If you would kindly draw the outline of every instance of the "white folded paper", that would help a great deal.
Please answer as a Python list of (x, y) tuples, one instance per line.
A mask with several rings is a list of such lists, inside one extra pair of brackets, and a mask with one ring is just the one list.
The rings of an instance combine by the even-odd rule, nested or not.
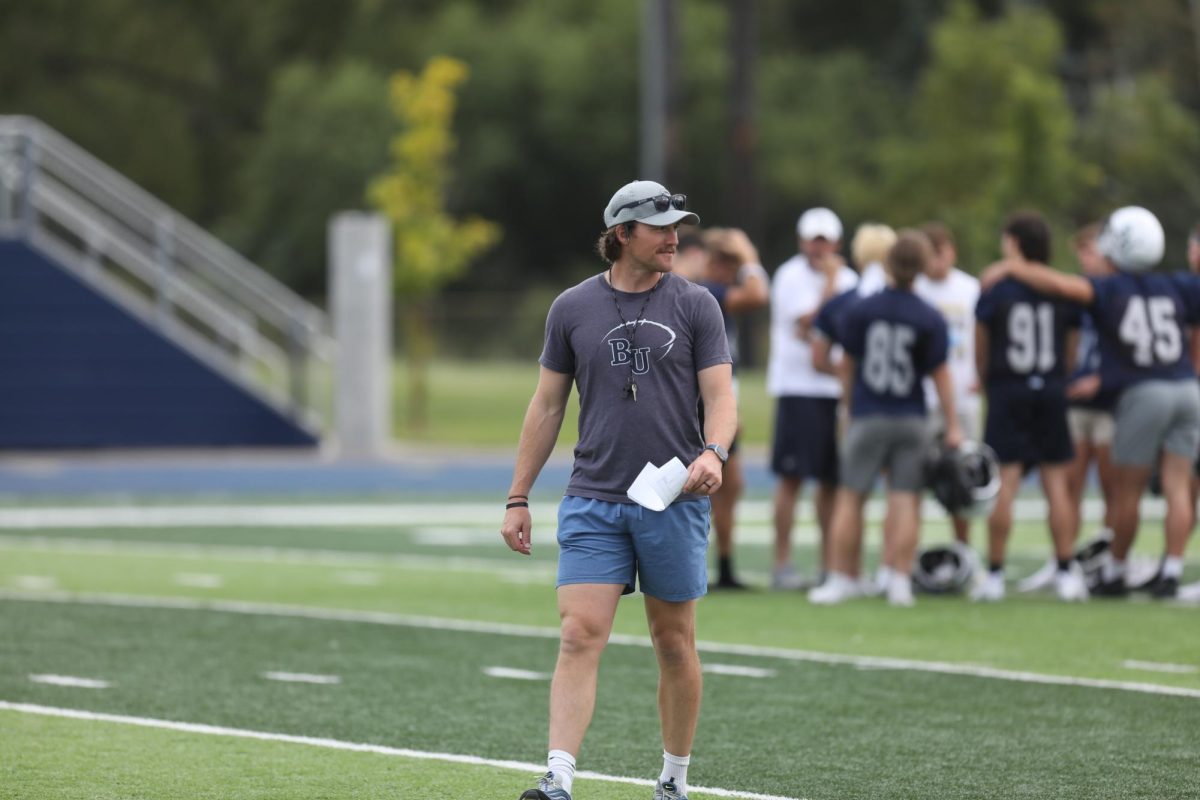
[(688, 474), (687, 469), (676, 456), (661, 467), (656, 467), (648, 461), (626, 493), (629, 498), (640, 505), (653, 511), (662, 511), (679, 496)]

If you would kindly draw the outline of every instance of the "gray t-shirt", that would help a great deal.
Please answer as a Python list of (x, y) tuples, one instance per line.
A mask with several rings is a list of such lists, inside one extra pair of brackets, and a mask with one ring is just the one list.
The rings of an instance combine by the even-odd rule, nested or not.
[[(629, 333), (649, 292), (615, 292), (626, 323), (623, 327), (605, 274), (596, 275), (563, 292), (554, 302), (547, 317), (544, 349), (539, 361), (547, 369), (573, 376), (579, 393), (578, 443), (567, 495), (628, 503), (626, 491), (648, 460), (659, 467), (675, 456), (687, 466), (701, 453), (705, 444), (698, 420), (699, 390), (697, 371), (731, 360), (720, 308), (711, 292), (667, 272), (649, 298), (642, 322), (636, 326), (631, 350)], [(632, 369), (637, 385), (637, 401), (622, 394)], [(695, 499), (699, 496), (682, 495), (680, 499)]]

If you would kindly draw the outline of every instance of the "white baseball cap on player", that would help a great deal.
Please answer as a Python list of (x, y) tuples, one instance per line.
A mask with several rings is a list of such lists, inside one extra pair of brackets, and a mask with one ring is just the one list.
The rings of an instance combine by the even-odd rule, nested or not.
[(604, 221), (607, 229), (623, 223), (636, 221), (653, 226), (664, 226), (681, 222), (696, 225), (700, 223), (699, 217), (686, 209), (686, 196), (682, 194), (672, 194), (662, 185), (656, 182), (639, 180), (627, 184), (619, 189), (610, 200), (604, 211)]
[(797, 224), (797, 232), (801, 239), (808, 240), (819, 238), (824, 238), (830, 241), (840, 241), (843, 234), (842, 222), (832, 210), (822, 207), (816, 207), (807, 210), (799, 218)]

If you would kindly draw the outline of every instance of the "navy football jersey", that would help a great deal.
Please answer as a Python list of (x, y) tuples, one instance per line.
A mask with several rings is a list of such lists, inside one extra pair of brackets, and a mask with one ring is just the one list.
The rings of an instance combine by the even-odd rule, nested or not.
[(1037, 292), (1014, 279), (1006, 278), (981, 294), (976, 306), (976, 319), (987, 329), (989, 345), (986, 379), (988, 383), (1019, 382), (1035, 388), (1053, 383), (1062, 383), (1066, 378), (1066, 336), (1068, 327), (1079, 327), (1081, 313), (1078, 306)]
[(1118, 392), (1131, 385), (1148, 380), (1181, 380), (1194, 378), (1186, 327), (1200, 322), (1200, 275), (1180, 273), (1119, 274), (1100, 278), (1089, 278), (1095, 291), (1095, 298), (1090, 309), (1100, 335), (1101, 380), (1103, 392)]
[(841, 336), (840, 327), (846, 313), (860, 297), (856, 289), (850, 289), (835, 296), (824, 303), (821, 307), (812, 326), (833, 344), (841, 344)]
[(843, 348), (856, 362), (850, 410), (852, 418), (873, 415), (901, 416), (925, 416), (926, 409), (922, 378), (947, 360), (948, 348), (948, 328), (941, 313), (909, 291), (898, 290), (890, 287), (877, 294), (856, 300), (845, 313), (840, 330)]
[[(1100, 336), (1090, 312), (1085, 312), (1081, 315), (1078, 341), (1073, 371), (1070, 376), (1071, 382), (1086, 376), (1099, 374), (1101, 370)], [(1115, 399), (1112, 392), (1102, 385), (1099, 391), (1091, 398), (1070, 400), (1071, 405), (1099, 410), (1111, 410)]]

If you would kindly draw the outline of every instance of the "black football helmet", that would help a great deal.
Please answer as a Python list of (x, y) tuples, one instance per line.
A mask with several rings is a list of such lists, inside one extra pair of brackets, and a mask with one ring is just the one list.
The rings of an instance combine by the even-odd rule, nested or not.
[(977, 559), (967, 547), (956, 544), (932, 547), (921, 550), (914, 561), (912, 575), (913, 587), (925, 593), (936, 594), (948, 594), (961, 592), (967, 587), (975, 573)]
[(926, 486), (947, 512), (953, 516), (981, 517), (989, 514), (1000, 488), (1000, 469), (998, 461), (992, 449), (982, 442), (967, 440), (954, 450), (939, 445), (932, 451), (925, 464), (925, 476)]

